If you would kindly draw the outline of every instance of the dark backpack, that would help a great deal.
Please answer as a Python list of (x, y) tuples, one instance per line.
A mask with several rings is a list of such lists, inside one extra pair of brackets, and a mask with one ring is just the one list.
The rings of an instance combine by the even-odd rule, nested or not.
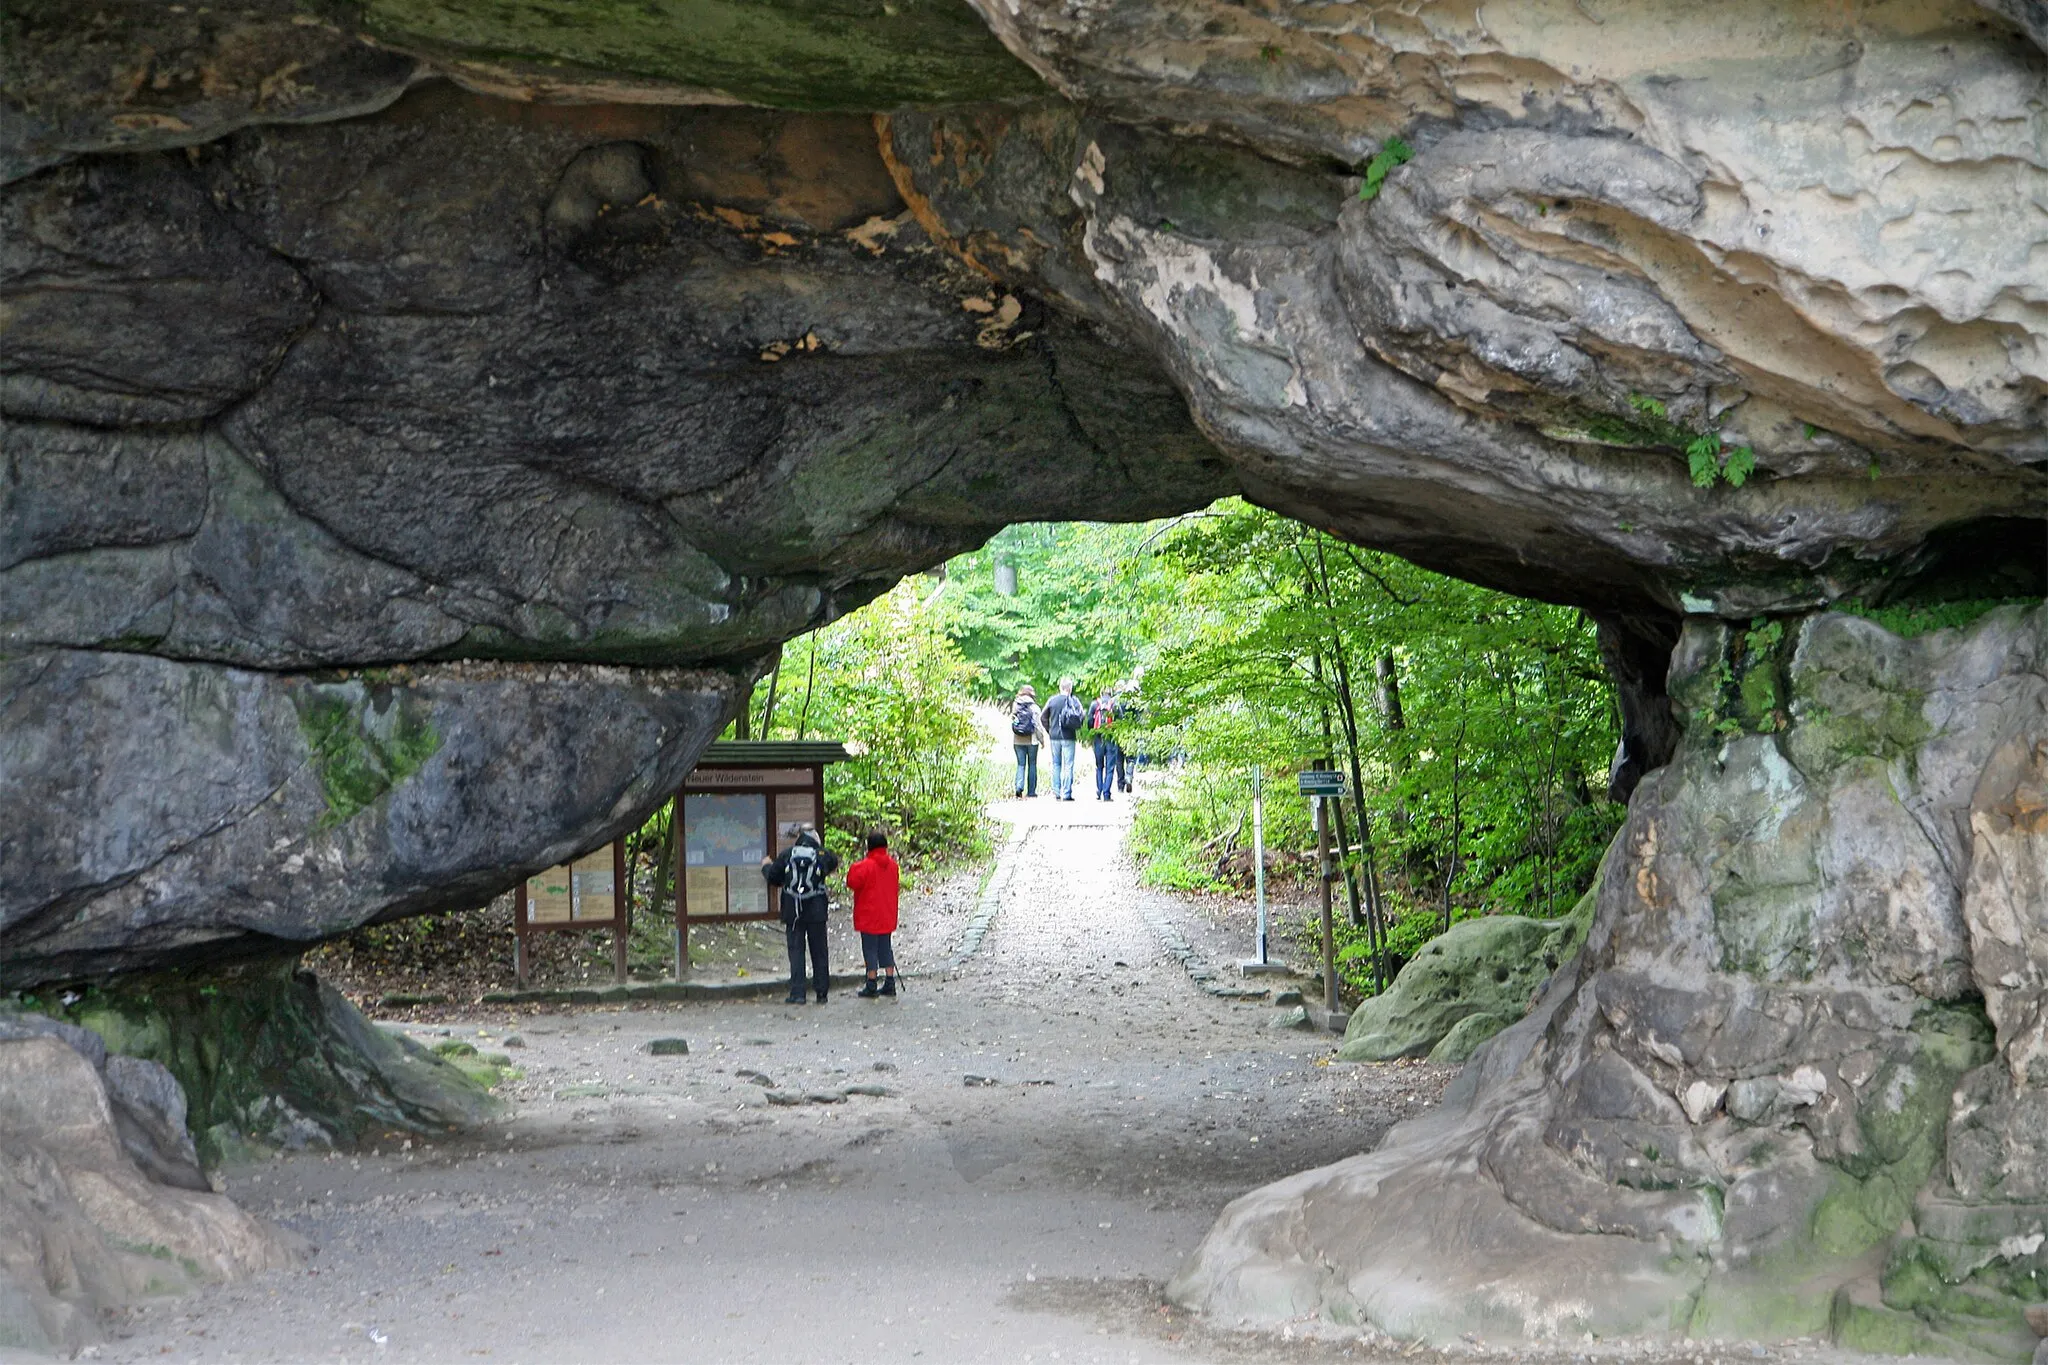
[(1037, 728), (1036, 720), (1033, 714), (1033, 703), (1021, 699), (1014, 704), (1013, 710), (1012, 727), (1013, 734), (1019, 737), (1031, 736)]

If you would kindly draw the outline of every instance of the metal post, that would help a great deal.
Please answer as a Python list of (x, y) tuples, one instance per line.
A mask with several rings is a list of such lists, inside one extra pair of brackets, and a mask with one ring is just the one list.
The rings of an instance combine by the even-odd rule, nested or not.
[(1262, 782), (1262, 768), (1255, 764), (1252, 769), (1252, 805), (1255, 893), (1257, 916), (1257, 961), (1263, 965), (1269, 962), (1269, 927), (1264, 858)]
[(1265, 865), (1263, 831), (1263, 769), (1255, 764), (1252, 768), (1253, 796), (1252, 813), (1253, 829), (1255, 897), (1257, 911), (1256, 956), (1240, 961), (1238, 965), (1241, 975), (1248, 977), (1259, 975), (1289, 975), (1288, 967), (1270, 960), (1270, 920), (1265, 878)]
[(1325, 1007), (1333, 1017), (1339, 1010), (1339, 1001), (1335, 957), (1331, 883), (1333, 879), (1333, 863), (1327, 807), (1328, 797), (1314, 797), (1319, 876), (1321, 887), (1321, 928)]

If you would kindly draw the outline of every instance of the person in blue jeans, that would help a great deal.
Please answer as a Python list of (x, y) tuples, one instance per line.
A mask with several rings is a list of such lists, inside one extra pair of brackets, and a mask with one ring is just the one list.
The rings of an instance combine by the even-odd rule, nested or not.
[(1056, 800), (1072, 801), (1078, 733), (1086, 723), (1086, 708), (1073, 694), (1075, 679), (1063, 677), (1059, 684), (1059, 693), (1044, 708), (1042, 723), (1049, 737), (1053, 768), (1053, 795)]
[(1028, 684), (1020, 688), (1012, 707), (1011, 726), (1016, 767), (1015, 794), (1017, 798), (1036, 797), (1038, 781), (1037, 745), (1044, 731), (1040, 711), (1035, 702), (1035, 690)]
[(1114, 693), (1106, 686), (1089, 709), (1088, 724), (1092, 739), (1097, 799), (1101, 801), (1112, 800), (1122, 759), (1121, 751), (1114, 733), (1115, 723), (1120, 713)]

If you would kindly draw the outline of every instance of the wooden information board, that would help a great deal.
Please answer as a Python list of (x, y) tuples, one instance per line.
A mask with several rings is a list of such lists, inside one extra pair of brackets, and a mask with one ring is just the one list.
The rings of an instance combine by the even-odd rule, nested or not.
[(630, 898), (623, 893), (628, 883), (623, 839), (566, 864), (545, 870), (522, 881), (514, 900), (515, 974), (522, 987), (526, 982), (528, 957), (526, 939), (531, 933), (559, 930), (610, 929), (614, 937), (614, 978), (623, 984), (627, 974), (627, 942), (630, 929)]
[(788, 848), (805, 825), (822, 828), (824, 813), (823, 772), (825, 764), (849, 756), (838, 743), (782, 744), (719, 743), (686, 779), (677, 799), (671, 853), (676, 863), (677, 973), (688, 971), (688, 934), (691, 923), (734, 923), (778, 919), (773, 893), (762, 875), (761, 861)]

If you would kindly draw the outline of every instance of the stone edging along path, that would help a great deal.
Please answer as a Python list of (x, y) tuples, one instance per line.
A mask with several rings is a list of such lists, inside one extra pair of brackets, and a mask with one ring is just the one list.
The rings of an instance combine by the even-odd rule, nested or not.
[(1020, 822), (1013, 825), (1010, 833), (1001, 846), (977, 900), (975, 907), (946, 961), (938, 969), (943, 972), (958, 971), (979, 949), (983, 939), (999, 912), (1002, 898), (1014, 876), (1021, 851), (1032, 826)]

